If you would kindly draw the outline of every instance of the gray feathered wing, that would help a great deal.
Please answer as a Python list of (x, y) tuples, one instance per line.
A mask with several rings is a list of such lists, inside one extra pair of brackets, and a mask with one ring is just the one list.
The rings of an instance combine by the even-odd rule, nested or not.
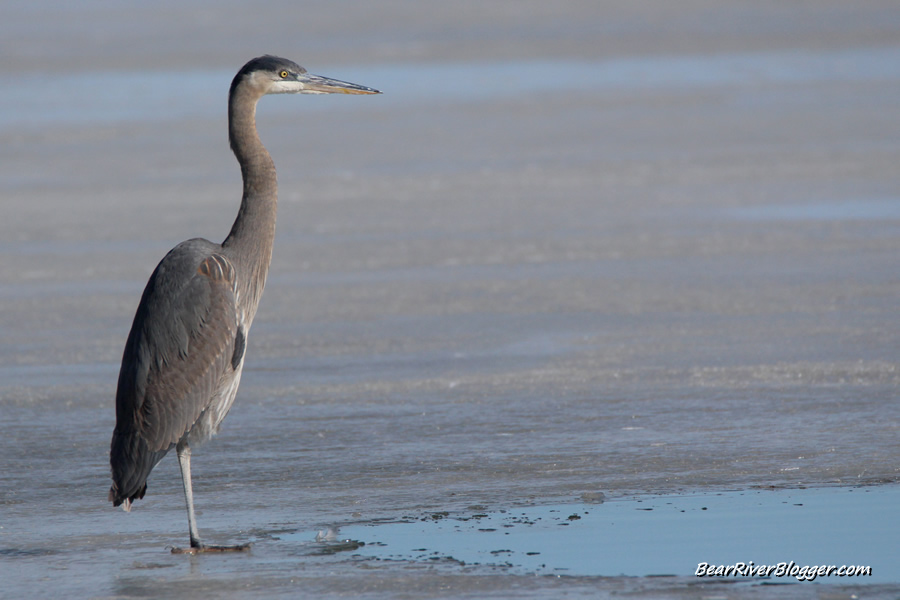
[[(108, 498), (117, 506), (143, 497), (150, 472), (163, 456), (189, 433), (213, 399), (223, 377), (233, 374), (233, 359), (239, 323), (235, 292), (235, 270), (230, 261), (221, 254), (221, 246), (197, 238), (176, 246), (158, 265), (145, 288), (124, 351), (116, 398), (117, 423), (112, 438), (110, 458), (113, 480)], [(243, 335), (238, 342), (243, 352)]]

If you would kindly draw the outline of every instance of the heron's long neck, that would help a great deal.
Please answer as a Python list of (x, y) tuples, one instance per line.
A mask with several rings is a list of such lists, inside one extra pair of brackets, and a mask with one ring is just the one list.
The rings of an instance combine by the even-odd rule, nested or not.
[(236, 264), (238, 271), (238, 290), (245, 308), (247, 320), (252, 320), (262, 293), (271, 259), (274, 238), (277, 207), (277, 184), (274, 163), (260, 140), (256, 129), (255, 116), (256, 103), (260, 96), (252, 89), (239, 85), (229, 98), (229, 136), (231, 147), (241, 167), (243, 180), (243, 196), (238, 214), (230, 232), (222, 245)]

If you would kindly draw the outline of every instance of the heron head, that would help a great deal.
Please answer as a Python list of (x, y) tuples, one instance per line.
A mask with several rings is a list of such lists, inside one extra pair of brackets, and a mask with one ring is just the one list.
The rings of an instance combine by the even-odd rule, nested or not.
[(378, 90), (355, 84), (308, 73), (305, 68), (288, 59), (267, 55), (250, 60), (239, 72), (233, 81), (232, 90), (240, 83), (246, 81), (261, 95), (290, 93), (313, 94), (341, 93), (346, 94), (380, 94)]

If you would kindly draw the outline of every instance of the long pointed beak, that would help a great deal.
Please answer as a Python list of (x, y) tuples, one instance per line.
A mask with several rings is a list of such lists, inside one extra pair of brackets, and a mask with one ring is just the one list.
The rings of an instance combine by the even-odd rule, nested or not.
[(298, 80), (303, 86), (303, 93), (318, 94), (340, 93), (345, 94), (381, 94), (379, 90), (351, 83), (307, 73), (298, 76)]

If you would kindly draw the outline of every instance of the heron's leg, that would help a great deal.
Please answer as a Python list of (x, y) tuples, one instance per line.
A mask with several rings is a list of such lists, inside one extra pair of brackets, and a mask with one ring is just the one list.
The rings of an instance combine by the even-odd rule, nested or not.
[(188, 516), (190, 536), (190, 549), (172, 548), (172, 552), (176, 554), (193, 554), (215, 552), (247, 551), (250, 547), (250, 543), (228, 546), (207, 545), (201, 542), (197, 529), (193, 501), (190, 461), (191, 451), (187, 441), (182, 441), (176, 446), (176, 450), (181, 470)]
[(201, 548), (203, 545), (199, 538), (194, 509), (192, 487), (190, 463), (191, 451), (190, 447), (186, 441), (182, 441), (176, 447), (176, 451), (182, 476), (186, 506), (188, 514), (190, 537), (190, 544), (192, 548)]

